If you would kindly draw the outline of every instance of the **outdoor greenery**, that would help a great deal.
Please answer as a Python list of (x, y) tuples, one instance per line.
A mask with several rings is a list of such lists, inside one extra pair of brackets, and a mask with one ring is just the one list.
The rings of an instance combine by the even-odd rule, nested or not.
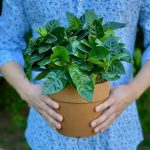
[[(3, 78), (0, 78), (0, 130), (0, 149), (9, 150), (29, 150), (24, 138), (24, 132), (26, 125), (26, 121), (28, 112), (28, 108), (27, 104), (22, 101), (19, 96), (6, 82)], [(147, 90), (141, 97), (138, 101), (138, 108), (141, 121), (143, 129), (145, 139), (139, 147), (140, 150), (149, 150), (150, 148), (150, 118), (149, 120), (150, 112), (150, 108), (149, 110), (150, 102), (150, 90)], [(134, 68), (133, 70), (135, 76), (137, 72), (138, 72), (141, 66), (141, 58), (143, 49), (143, 36), (142, 32), (139, 27), (137, 36), (136, 47), (134, 57)]]
[(109, 22), (102, 24), (103, 18), (99, 18), (94, 12), (90, 10), (86, 10), (84, 14), (79, 18), (78, 18), (73, 14), (69, 12), (66, 13), (69, 26), (66, 28), (60, 25), (59, 21), (55, 20), (51, 20), (43, 27), (38, 28), (37, 32), (41, 35), (37, 39), (30, 38), (25, 52), (25, 57), (27, 72), (30, 73), (31, 71), (38, 70), (42, 72), (36, 77), (36, 80), (42, 79), (44, 78), (43, 94), (50, 94), (58, 92), (62, 90), (69, 84), (77, 90), (81, 97), (82, 97), (88, 101), (91, 101), (93, 96), (94, 90), (94, 84), (103, 82), (106, 80), (112, 81), (113, 80), (118, 80), (122, 74), (125, 74), (125, 69), (122, 63), (123, 61), (125, 62), (132, 63), (131, 58), (129, 52), (125, 49), (125, 45), (118, 41), (122, 38), (116, 36), (114, 30), (125, 27), (125, 24), (116, 22)]

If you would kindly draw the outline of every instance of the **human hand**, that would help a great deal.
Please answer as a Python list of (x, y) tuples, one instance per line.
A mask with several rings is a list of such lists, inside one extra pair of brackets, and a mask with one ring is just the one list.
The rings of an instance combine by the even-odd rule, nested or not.
[(96, 112), (103, 112), (99, 117), (91, 122), (91, 126), (92, 126), (95, 133), (102, 132), (108, 128), (124, 110), (135, 98), (136, 96), (134, 94), (134, 89), (131, 88), (130, 85), (120, 85), (122, 86), (117, 86), (112, 88), (109, 98), (103, 103), (97, 106), (95, 109)]
[(19, 93), (22, 99), (26, 101), (29, 105), (33, 106), (44, 118), (54, 129), (59, 129), (61, 128), (61, 124), (60, 123), (63, 119), (63, 117), (59, 114), (55, 112), (55, 109), (58, 109), (59, 107), (58, 103), (57, 103), (50, 98), (46, 95), (42, 95), (42, 87), (40, 85), (28, 84), (27, 86), (23, 87), (23, 89), (19, 91)]

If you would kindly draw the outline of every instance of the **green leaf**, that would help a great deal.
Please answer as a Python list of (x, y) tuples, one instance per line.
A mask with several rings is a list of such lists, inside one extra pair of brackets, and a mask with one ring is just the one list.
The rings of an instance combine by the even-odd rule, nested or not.
[(95, 48), (96, 46), (96, 42), (95, 42), (97, 38), (93, 36), (89, 35), (91, 36), (88, 36), (88, 42), (92, 48)]
[(105, 69), (106, 68), (105, 63), (99, 60), (97, 60), (94, 58), (88, 58), (87, 61), (93, 64), (95, 64)]
[(79, 43), (79, 45), (77, 47), (79, 50), (85, 53), (89, 53), (91, 48), (88, 47), (81, 43)]
[(38, 51), (40, 54), (46, 52), (51, 49), (52, 46), (50, 45), (46, 45), (44, 46), (40, 46), (38, 49)]
[(39, 66), (42, 67), (50, 63), (50, 61), (49, 56), (48, 56), (44, 58), (40, 61), (38, 63)]
[(105, 58), (107, 58), (110, 53), (110, 51), (106, 48), (102, 46), (96, 46), (95, 48), (91, 50), (88, 56), (88, 60), (92, 59), (95, 60), (101, 60)]
[(81, 30), (77, 36), (77, 40), (79, 41), (83, 39), (84, 38), (90, 34), (85, 30)]
[(29, 63), (32, 65), (36, 62), (43, 58), (45, 56), (43, 54), (39, 55), (40, 54), (36, 54), (29, 59)]
[(103, 43), (104, 46), (111, 50), (115, 50), (118, 49), (119, 45), (115, 37), (111, 36), (112, 37), (107, 38)]
[(81, 43), (90, 48), (93, 48), (91, 46), (86, 39), (82, 39), (84, 40), (81, 40)]
[(72, 87), (76, 89), (76, 86), (73, 82), (69, 73), (69, 71), (66, 71), (66, 76), (69, 83)]
[(85, 62), (83, 63), (79, 65), (78, 64), (79, 69), (86, 71), (92, 71), (90, 70), (94, 67), (93, 66), (91, 63)]
[(85, 23), (85, 14), (84, 14), (79, 18), (82, 25), (82, 27)]
[(74, 30), (78, 30), (82, 28), (81, 22), (80, 21), (73, 13), (67, 12), (66, 13), (67, 18), (69, 25), (69, 29)]
[(129, 57), (130, 59), (130, 55), (127, 53), (121, 53), (119, 54), (118, 54), (111, 58), (110, 63), (111, 63), (116, 60), (124, 60)]
[(114, 22), (107, 22), (107, 23), (103, 25), (103, 27), (105, 31), (111, 28), (111, 29), (116, 30), (114, 29), (124, 28), (126, 25), (124, 23)]
[(56, 93), (62, 90), (66, 87), (68, 82), (65, 74), (65, 70), (63, 69), (54, 69), (50, 71), (46, 76), (44, 82), (43, 90), (42, 93), (45, 94), (51, 94)]
[(95, 46), (103, 46), (103, 43), (98, 39), (96, 39), (95, 42), (97, 45)]
[(63, 41), (65, 36), (66, 36), (65, 29), (64, 27), (56, 27), (52, 32), (52, 34), (56, 36), (59, 42), (62, 42)]
[(43, 71), (36, 76), (34, 80), (40, 80), (44, 78), (45, 78), (45, 76), (51, 71), (49, 70), (45, 70)]
[(102, 79), (110, 81), (114, 81), (119, 79), (120, 77), (118, 74), (110, 72), (105, 72), (103, 73), (102, 74)]
[(119, 60), (115, 60), (111, 65), (108, 70), (113, 73), (120, 74), (125, 74), (125, 72), (126, 74), (125, 69), (123, 65)]
[(45, 27), (49, 33), (56, 28), (61, 26), (58, 20), (51, 20), (48, 22), (47, 23), (45, 26)]
[(46, 27), (40, 27), (36, 30), (37, 32), (38, 33), (42, 36), (46, 36), (48, 34), (47, 31)]
[(25, 54), (30, 55), (36, 50), (34, 47), (37, 41), (37, 39), (30, 38), (27, 44), (27, 46), (25, 50)]
[(133, 63), (133, 61), (130, 54), (128, 50), (124, 49), (122, 49), (123, 52), (121, 53), (125, 53), (123, 54), (127, 55), (119, 59), (122, 61), (130, 63)]
[(51, 44), (57, 41), (57, 37), (51, 34), (47, 35), (47, 36), (44, 42), (44, 43)]
[(103, 27), (102, 27), (101, 23), (100, 23), (96, 20), (94, 20), (90, 28), (90, 34), (97, 37), (98, 38), (102, 38), (104, 35)]
[(85, 99), (90, 102), (91, 101), (92, 101), (94, 90), (94, 83), (92, 79), (91, 79), (89, 75), (79, 69), (77, 65), (71, 65), (69, 68), (69, 72), (72, 80), (76, 86), (78, 92), (80, 96), (84, 98)]
[(87, 56), (88, 55), (86, 55), (81, 51), (77, 48), (80, 43), (79, 41), (75, 40), (74, 41), (66, 46), (67, 49), (69, 53), (69, 55), (77, 56), (76, 57), (85, 59)]
[(110, 29), (109, 29), (104, 32), (104, 36), (101, 38), (100, 39), (102, 42), (109, 38), (110, 37), (114, 37), (115, 35), (115, 34), (114, 30)]
[(67, 50), (67, 49), (62, 46), (56, 46), (54, 47), (53, 48), (53, 54), (51, 54), (50, 59), (50, 61), (54, 63), (59, 66), (62, 66), (67, 65), (68, 62), (70, 62), (69, 57), (70, 59), (68, 51)]
[(91, 26), (93, 23), (93, 21), (98, 19), (98, 17), (94, 12), (90, 10), (86, 10), (85, 13), (85, 21), (88, 26)]

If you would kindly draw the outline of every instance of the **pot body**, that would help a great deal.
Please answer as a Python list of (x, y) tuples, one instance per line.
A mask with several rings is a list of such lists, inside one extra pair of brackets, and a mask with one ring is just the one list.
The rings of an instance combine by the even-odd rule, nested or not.
[(104, 102), (106, 98), (108, 98), (110, 90), (110, 85), (108, 81), (103, 83), (97, 84), (95, 86), (94, 93), (92, 102), (88, 102), (80, 96), (76, 90), (70, 86), (66, 87), (63, 91), (53, 94), (49, 95), (52, 99), (59, 103), (60, 106), (58, 110), (55, 111), (57, 112), (63, 116), (62, 127), (58, 132), (66, 136), (73, 137), (87, 137), (95, 135), (90, 125), (92, 120), (96, 119), (97, 117), (101, 115), (102, 112), (99, 112), (99, 113), (95, 111), (95, 107), (100, 104)]

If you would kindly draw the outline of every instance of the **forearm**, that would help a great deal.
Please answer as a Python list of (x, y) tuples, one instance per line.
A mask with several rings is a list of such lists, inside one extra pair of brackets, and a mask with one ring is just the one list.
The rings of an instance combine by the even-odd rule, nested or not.
[(20, 65), (18, 63), (14, 62), (9, 62), (5, 64), (0, 68), (0, 71), (3, 75), (4, 77), (11, 86), (15, 88), (18, 93), (30, 85), (30, 83), (28, 79), (26, 77), (24, 71)]
[(131, 91), (133, 91), (135, 96), (135, 99), (138, 99), (141, 95), (150, 85), (150, 61), (147, 61), (143, 66), (142, 68), (133, 80), (129, 85), (131, 86)]

